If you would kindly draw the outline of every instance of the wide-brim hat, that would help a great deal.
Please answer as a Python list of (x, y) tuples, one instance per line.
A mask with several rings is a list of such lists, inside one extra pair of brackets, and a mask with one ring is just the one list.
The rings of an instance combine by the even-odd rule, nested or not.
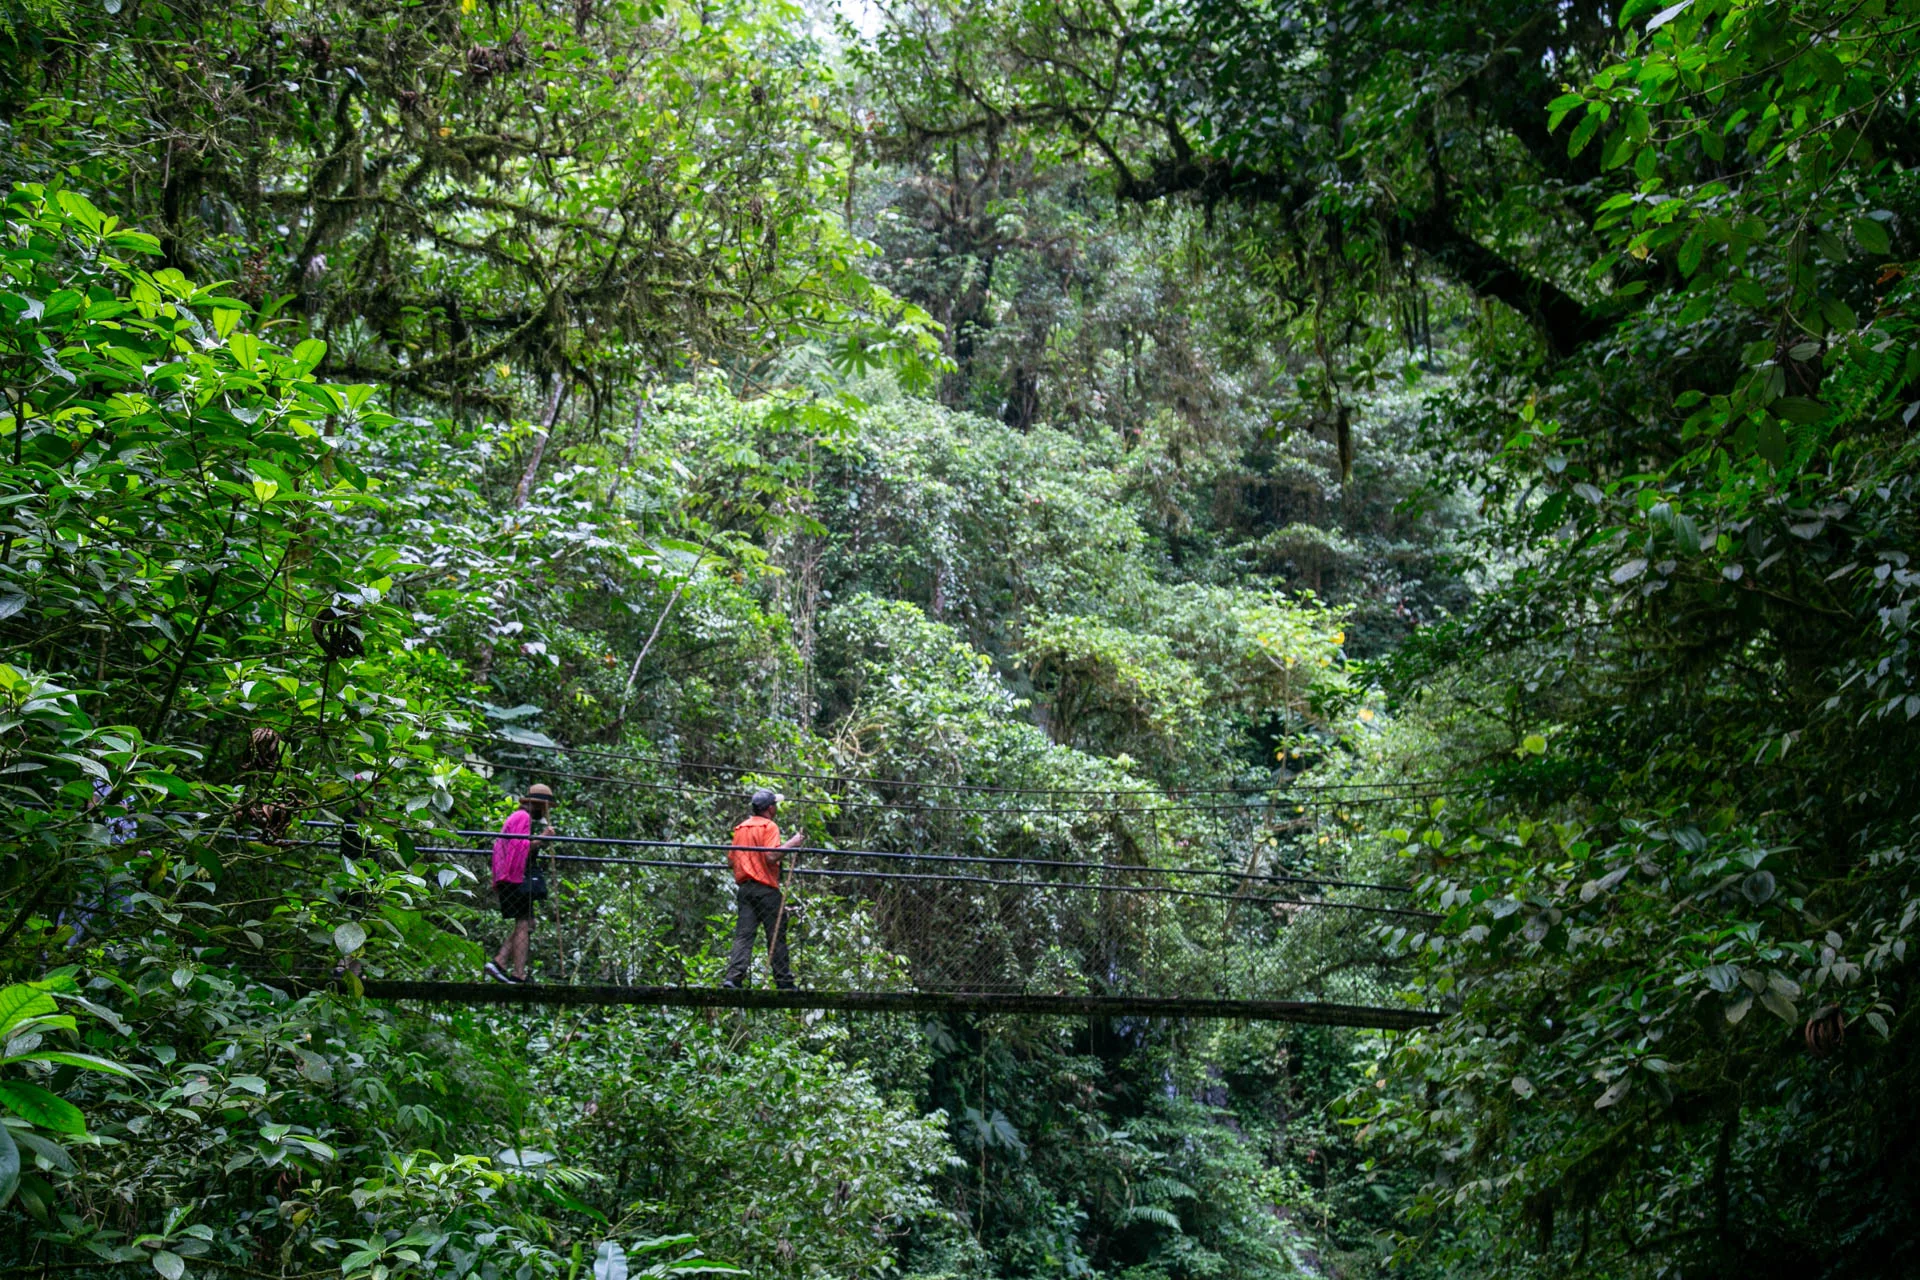
[(548, 785), (540, 783), (534, 783), (527, 789), (526, 798), (553, 801), (555, 797), (553, 791)]

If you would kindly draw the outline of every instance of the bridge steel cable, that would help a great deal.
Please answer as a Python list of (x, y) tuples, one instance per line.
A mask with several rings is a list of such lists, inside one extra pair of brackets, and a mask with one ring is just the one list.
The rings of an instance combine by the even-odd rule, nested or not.
[[(920, 853), (825, 846), (799, 846), (788, 852), (799, 854), (912, 861), (996, 865), (1173, 876), (1184, 875), (1261, 882), (1309, 884), (1397, 893), (1412, 893), (1411, 886), (1272, 872), (1251, 872), (1222, 868), (1080, 861), (988, 855)], [(547, 844), (676, 849), (695, 851), (732, 851), (733, 843), (660, 840), (646, 838), (555, 835), (539, 838)], [(444, 829), (439, 834), (487, 840), (499, 839), (500, 832), (471, 829)], [(484, 854), (490, 850), (448, 846), (415, 846), (418, 852)], [(676, 866), (722, 866), (726, 864), (665, 861), (645, 865)], [(545, 857), (579, 861), (623, 862), (619, 859), (589, 859), (567, 855), (541, 854)], [(340, 824), (310, 819), (306, 825), (326, 828)]]
[[(1412, 918), (1441, 919), (1440, 913), (1416, 909), (1314, 899), (1283, 898), (1158, 885), (1130, 885), (1101, 882), (858, 870), (847, 868), (794, 868), (788, 873), (796, 876), (877, 881), (966, 883), (1011, 888), (1073, 889), (1093, 892), (1154, 895), (1242, 902), (1251, 904), (1328, 908)], [(558, 863), (606, 866), (624, 866), (685, 871), (726, 872), (728, 863), (542, 854), (542, 858)], [(415, 846), (418, 853), (480, 857), (490, 856), (490, 850), (461, 847)], [(794, 849), (788, 853), (833, 853), (845, 851)], [(911, 854), (877, 855), (868, 853), (860, 856), (916, 858)]]

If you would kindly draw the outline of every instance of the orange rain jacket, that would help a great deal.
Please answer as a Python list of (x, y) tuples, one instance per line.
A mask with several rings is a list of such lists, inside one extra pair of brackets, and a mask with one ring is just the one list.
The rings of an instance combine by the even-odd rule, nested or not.
[(778, 889), (780, 885), (779, 862), (763, 850), (778, 850), (782, 837), (777, 824), (769, 818), (753, 816), (740, 823), (733, 831), (734, 847), (730, 850), (729, 859), (736, 881), (741, 883), (752, 881)]

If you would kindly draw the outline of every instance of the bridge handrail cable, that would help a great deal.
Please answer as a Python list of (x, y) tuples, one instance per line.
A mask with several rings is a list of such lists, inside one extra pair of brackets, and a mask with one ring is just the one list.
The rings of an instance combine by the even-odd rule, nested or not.
[[(944, 854), (812, 846), (795, 847), (788, 853), (897, 860), (1054, 868), (1065, 870), (1196, 876), (1266, 883), (1310, 884), (1398, 893), (1413, 893), (1410, 886), (1344, 880), (1270, 872), (1251, 872), (1187, 866), (1164, 867), (1147, 864), (1071, 861), (986, 855)], [(655, 840), (642, 838), (554, 835), (539, 838), (548, 843), (726, 852), (738, 847), (731, 843)], [(441, 834), (467, 838), (491, 840), (500, 838), (500, 832), (472, 829), (441, 829)], [(482, 854), (490, 850), (423, 846), (419, 852), (454, 852)], [(340, 823), (310, 818), (303, 825), (336, 828)]]

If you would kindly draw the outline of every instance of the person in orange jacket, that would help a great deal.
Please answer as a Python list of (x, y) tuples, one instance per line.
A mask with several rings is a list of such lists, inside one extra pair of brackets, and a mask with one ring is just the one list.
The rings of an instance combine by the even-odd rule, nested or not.
[(740, 989), (748, 978), (756, 932), (763, 926), (767, 934), (771, 968), (777, 988), (791, 991), (796, 985), (791, 972), (782, 915), (781, 868), (784, 851), (800, 846), (806, 838), (802, 831), (783, 841), (775, 819), (779, 796), (763, 788), (751, 796), (752, 815), (734, 828), (729, 860), (735, 878), (738, 913), (729, 962), (722, 985), (726, 989)]

